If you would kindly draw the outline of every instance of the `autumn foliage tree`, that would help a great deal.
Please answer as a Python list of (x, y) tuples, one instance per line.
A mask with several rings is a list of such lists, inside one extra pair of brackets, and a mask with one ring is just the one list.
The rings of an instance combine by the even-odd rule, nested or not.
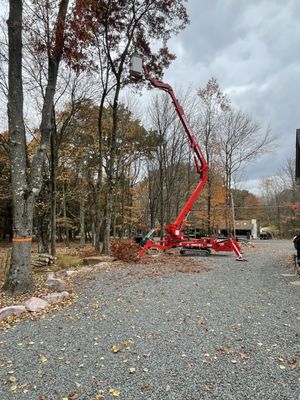
[[(105, 203), (103, 219), (103, 252), (108, 253), (112, 219), (113, 201), (117, 181), (116, 168), (116, 154), (119, 123), (118, 114), (120, 93), (122, 88), (130, 82), (128, 78), (128, 69), (130, 58), (134, 51), (140, 52), (153, 72), (160, 76), (165, 68), (169, 65), (175, 56), (168, 51), (167, 40), (186, 26), (188, 19), (183, 0), (167, 1), (150, 0), (146, 1), (100, 1), (90, 0), (86, 2), (77, 1), (74, 10), (73, 26), (76, 26), (79, 38), (78, 44), (85, 40), (86, 35), (95, 38), (97, 45), (101, 44), (100, 49), (108, 63), (101, 63), (100, 67), (108, 71), (112, 79), (112, 86), (110, 102), (112, 111), (112, 126), (106, 142), (108, 157), (108, 162), (106, 166), (107, 183), (105, 191)], [(75, 66), (78, 52), (78, 46), (74, 46)], [(99, 149), (102, 145), (102, 138), (100, 134), (99, 141)], [(84, 52), (85, 57), (88, 58), (88, 51), (79, 49)], [(104, 89), (108, 95), (107, 85)]]
[(207, 200), (206, 209), (207, 209), (206, 216), (207, 225), (206, 230), (208, 234), (211, 233), (212, 225), (212, 202), (213, 194), (212, 192), (217, 183), (217, 175), (213, 172), (217, 170), (213, 166), (215, 163), (218, 156), (218, 141), (223, 128), (224, 115), (229, 112), (230, 108), (229, 99), (221, 90), (216, 78), (212, 77), (208, 81), (206, 85), (198, 90), (199, 101), (200, 103), (198, 124), (199, 124), (197, 128), (199, 140), (201, 140), (203, 151), (209, 167), (208, 180), (206, 186), (206, 196)]

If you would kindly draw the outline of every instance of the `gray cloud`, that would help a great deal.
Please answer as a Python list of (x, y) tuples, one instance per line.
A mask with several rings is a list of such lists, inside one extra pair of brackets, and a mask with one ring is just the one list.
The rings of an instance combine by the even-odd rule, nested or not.
[(166, 79), (173, 84), (191, 85), (196, 88), (203, 86), (212, 75), (217, 78), (222, 90), (227, 93), (233, 104), (247, 113), (266, 127), (270, 126), (273, 134), (277, 139), (276, 152), (265, 156), (250, 165), (246, 170), (246, 174), (253, 188), (253, 182), (257, 182), (261, 176), (274, 175), (287, 158), (294, 156), (295, 131), (300, 125), (300, 111), (298, 100), (300, 89), (300, 68), (299, 49), (300, 26), (298, 19), (300, 12), (300, 2), (296, 0), (283, 1), (265, 0), (246, 1), (234, 0), (207, 2), (203, 0), (189, 0), (188, 7), (191, 23), (187, 29), (171, 40), (170, 47), (176, 53), (177, 58), (166, 74)]

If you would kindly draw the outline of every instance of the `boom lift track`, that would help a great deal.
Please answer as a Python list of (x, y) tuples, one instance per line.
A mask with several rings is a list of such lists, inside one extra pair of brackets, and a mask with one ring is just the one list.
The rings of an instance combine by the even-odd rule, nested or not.
[[(199, 182), (180, 212), (175, 221), (165, 227), (165, 235), (162, 241), (156, 242), (151, 240), (154, 230), (150, 231), (143, 239), (141, 243), (140, 256), (144, 255), (148, 249), (153, 248), (166, 251), (176, 247), (182, 248), (180, 252), (183, 255), (209, 255), (212, 249), (216, 252), (229, 252), (233, 251), (237, 257), (237, 261), (245, 261), (241, 254), (241, 249), (235, 237), (223, 239), (219, 239), (215, 237), (202, 237), (198, 239), (190, 240), (184, 236), (183, 231), (184, 222), (203, 189), (208, 179), (208, 165), (204, 156), (188, 123), (183, 109), (176, 97), (172, 88), (170, 85), (154, 78), (150, 75), (146, 66), (142, 67), (145, 78), (152, 86), (168, 93), (172, 100), (175, 109), (190, 143), (191, 148), (194, 153), (194, 159), (196, 171), (200, 178)], [(141, 71), (134, 74), (141, 75)]]

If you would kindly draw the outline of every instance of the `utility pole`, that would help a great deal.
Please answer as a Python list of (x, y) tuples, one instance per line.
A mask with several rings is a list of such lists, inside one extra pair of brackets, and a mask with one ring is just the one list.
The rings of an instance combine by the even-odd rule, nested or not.
[(233, 226), (232, 224), (233, 228), (233, 234), (234, 238), (236, 235), (235, 220), (235, 214), (234, 203), (232, 191), (231, 191), (230, 195), (231, 199), (231, 204), (232, 216)]

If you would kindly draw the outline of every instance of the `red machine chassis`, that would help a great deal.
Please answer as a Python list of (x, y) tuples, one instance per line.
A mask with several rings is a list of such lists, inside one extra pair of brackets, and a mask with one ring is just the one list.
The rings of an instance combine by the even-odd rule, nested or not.
[(164, 239), (158, 242), (153, 242), (150, 238), (150, 234), (148, 234), (140, 251), (141, 256), (150, 248), (159, 249), (165, 251), (178, 247), (185, 249), (206, 250), (208, 253), (212, 249), (217, 252), (227, 252), (232, 251), (237, 255), (237, 260), (242, 261), (244, 260), (241, 254), (240, 246), (235, 238), (220, 239), (213, 237), (203, 237), (199, 239), (190, 240), (184, 236), (182, 229), (186, 218), (203, 189), (208, 177), (208, 165), (204, 156), (189, 126), (183, 109), (176, 97), (171, 86), (150, 76), (146, 66), (143, 67), (145, 77), (153, 86), (167, 92), (171, 98), (177, 113), (189, 140), (191, 148), (194, 153), (194, 159), (196, 171), (200, 178), (199, 182), (177, 217), (174, 222), (166, 226)]

